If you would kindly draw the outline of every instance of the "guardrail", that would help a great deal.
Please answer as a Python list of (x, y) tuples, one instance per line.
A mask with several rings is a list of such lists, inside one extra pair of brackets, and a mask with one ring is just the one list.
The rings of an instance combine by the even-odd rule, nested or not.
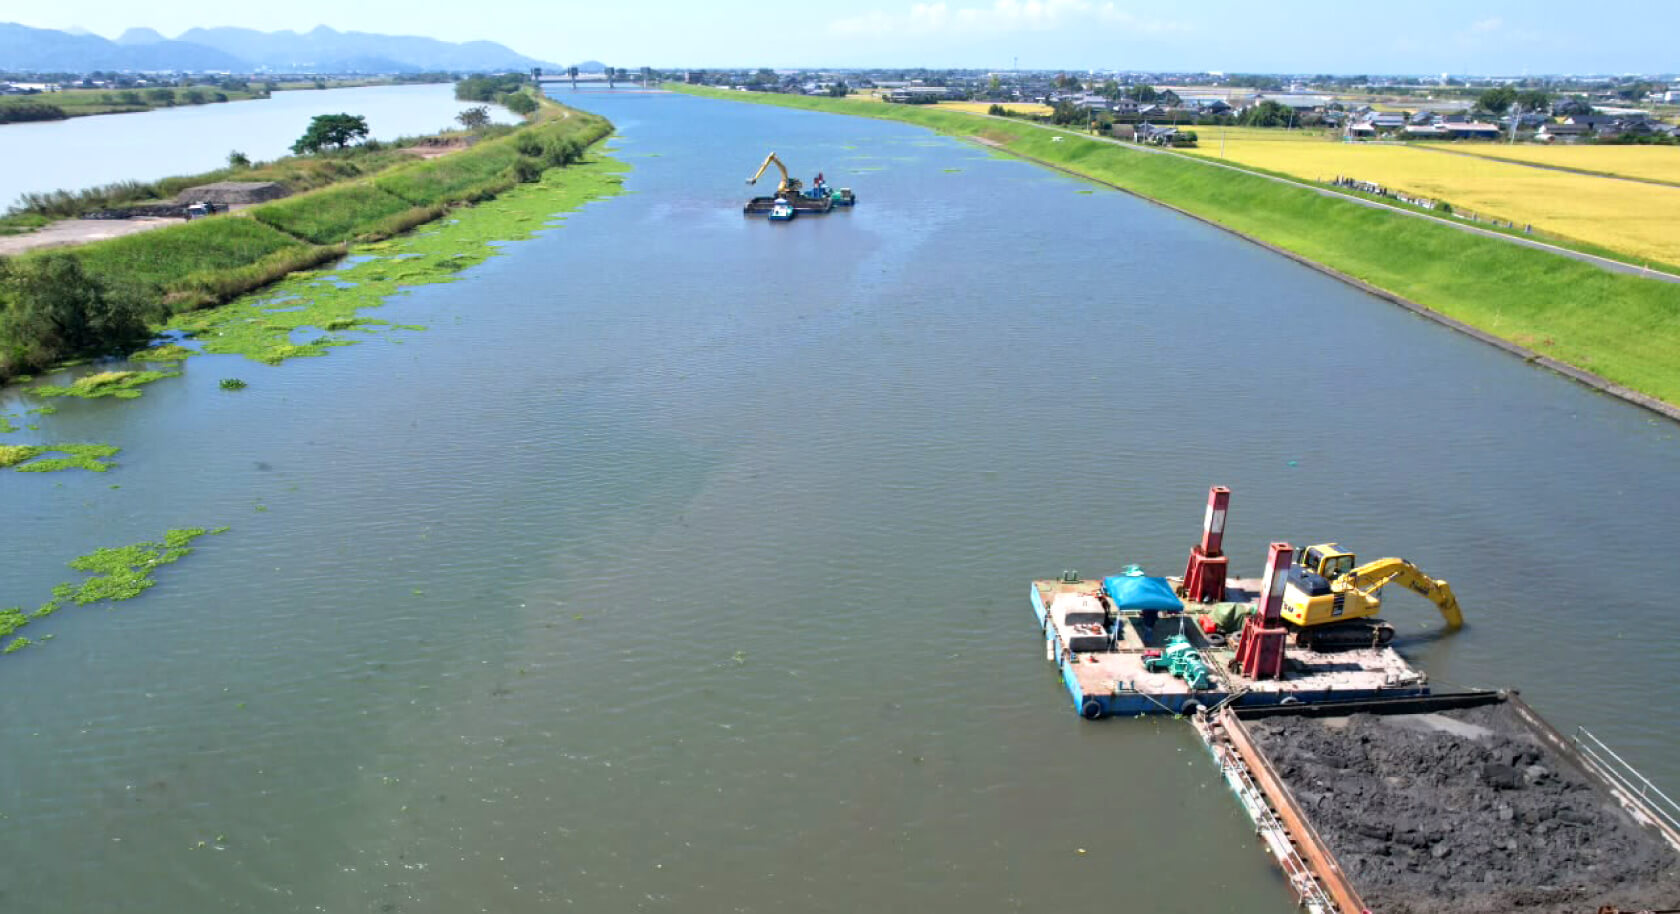
[(1638, 797), (1649, 812), (1663, 820), (1672, 829), (1680, 831), (1680, 805), (1635, 768), (1584, 727), (1578, 726), (1572, 738), (1576, 750), (1598, 768), (1603, 775), (1629, 794)]

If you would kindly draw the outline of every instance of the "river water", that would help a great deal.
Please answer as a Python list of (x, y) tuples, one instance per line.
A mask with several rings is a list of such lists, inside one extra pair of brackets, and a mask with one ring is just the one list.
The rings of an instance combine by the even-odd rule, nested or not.
[[(1235, 489), (1227, 546), (1239, 571), (1255, 574), (1269, 540), (1338, 541), (1367, 555), (1401, 554), (1456, 585), (1470, 624), (1438, 641), (1434, 608), (1404, 594), (1392, 599), (1405, 650), (1444, 683), (1516, 687), (1558, 725), (1587, 724), (1671, 786), (1679, 781), (1676, 648), (1660, 557), (1680, 533), (1677, 429), (1203, 225), (1137, 200), (900, 125), (667, 95), (556, 92), (617, 122), (629, 194), (594, 204), (447, 285), (414, 289), (378, 316), (432, 328), (274, 367), (202, 356), (136, 401), (72, 401), (41, 421), (41, 439), (105, 441), (125, 448), (110, 474), (0, 474), (0, 505), (14, 540), (0, 555), (6, 602), (40, 602), (72, 556), (186, 525), (232, 525), (119, 608), (66, 610), (29, 630), (57, 638), (0, 660), (7, 699), (0, 706), (0, 908), (9, 911), (1040, 911), (1085, 904), (1171, 912), (1290, 911), (1286, 891), (1187, 725), (1169, 720), (1079, 721), (1047, 663), (1027, 606), (1028, 580), (1078, 568), (1090, 577), (1132, 562), (1176, 574), (1197, 534), (1208, 484)], [(858, 191), (857, 210), (780, 225), (742, 219), (743, 180), (769, 150)], [(251, 387), (230, 395), (216, 381), (236, 374)]]
[[(433, 133), (458, 126), (453, 117), (473, 104), (455, 100), (451, 84), (427, 84), (276, 92), (268, 99), (168, 108), (132, 114), (80, 117), (62, 121), (9, 124), (0, 129), (0, 210), (14, 203), (22, 193), (81, 189), (126, 180), (150, 180), (225, 167), (230, 150), (240, 150), (255, 161), (283, 157), (317, 114), (348, 113), (366, 117), (372, 138), (386, 140)], [(496, 105), (491, 110), (498, 121), (513, 122), (518, 118)]]

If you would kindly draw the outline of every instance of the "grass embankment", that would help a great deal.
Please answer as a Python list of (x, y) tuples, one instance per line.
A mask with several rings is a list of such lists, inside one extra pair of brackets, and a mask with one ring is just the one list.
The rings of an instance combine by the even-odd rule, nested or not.
[(1481, 330), (1671, 404), (1680, 404), (1680, 286), (1615, 273), (1561, 256), (1463, 232), (1449, 226), (1363, 206), (1251, 174), (1209, 167), (1188, 157), (1152, 154), (1120, 145), (997, 118), (852, 100), (733, 92), (672, 85), (674, 89), (701, 96), (903, 121), (955, 136), (980, 136), (1008, 151), (1029, 156), (1171, 205), (1422, 305)]
[[(436, 219), (455, 206), (488, 200), (580, 158), (584, 149), (608, 135), (613, 127), (605, 119), (545, 101), (527, 124), (511, 132), (491, 127), (492, 135), (463, 150), (426, 161), (396, 152), (396, 165), (377, 156), (362, 160), (327, 157), (273, 165), (299, 176), (303, 183), (341, 177), (339, 182), (229, 216), (200, 220), (60, 251), (49, 251), (17, 258), (20, 265), (50, 257), (72, 257), (95, 283), (160, 302), (164, 318), (226, 302), (296, 272), (342, 257), (352, 242), (376, 242)], [(7, 336), (5, 320), (0, 319), (0, 380), (48, 365), (73, 353), (42, 354)], [(263, 169), (249, 169), (238, 176), (260, 179)]]
[[(146, 111), (164, 107), (193, 106), (268, 97), (265, 91), (247, 89), (243, 90), (204, 86), (193, 86), (184, 88), (166, 87), (141, 90), (73, 89), (35, 94), (0, 97), (0, 124), (24, 120), (56, 120), (79, 116)], [(40, 109), (53, 109), (54, 115), (42, 117)]]

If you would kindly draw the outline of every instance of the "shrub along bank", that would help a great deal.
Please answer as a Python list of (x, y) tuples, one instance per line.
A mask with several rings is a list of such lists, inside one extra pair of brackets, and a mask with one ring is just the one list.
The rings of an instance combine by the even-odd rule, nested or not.
[(1671, 404), (1680, 404), (1680, 285), (1607, 272), (1591, 264), (1330, 197), (1249, 174), (1217, 168), (1178, 156), (1148, 153), (1111, 143), (1010, 121), (922, 106), (893, 105), (859, 100), (726, 91), (672, 85), (674, 89), (708, 97), (903, 121), (955, 136), (979, 137), (1005, 150), (1037, 159), (1167, 204), (1272, 245), (1531, 350)]
[[(135, 327), (160, 323), (171, 315), (221, 303), (282, 278), (289, 273), (343, 256), (350, 242), (380, 240), (439, 217), (453, 206), (487, 200), (523, 181), (537, 181), (546, 170), (576, 162), (587, 147), (609, 135), (613, 127), (606, 119), (546, 102), (530, 124), (483, 140), (468, 148), (435, 159), (411, 161), (229, 216), (195, 221), (69, 249), (26, 255), (10, 263), (0, 260), (0, 381), (77, 356), (125, 352), (135, 345)], [(41, 291), (53, 283), (64, 288), (49, 296)]]

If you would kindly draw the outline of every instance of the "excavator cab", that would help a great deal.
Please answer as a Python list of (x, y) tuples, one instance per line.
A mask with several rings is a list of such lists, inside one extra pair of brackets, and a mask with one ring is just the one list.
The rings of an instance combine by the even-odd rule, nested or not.
[(1302, 554), (1300, 564), (1306, 569), (1328, 580), (1334, 580), (1355, 568), (1356, 557), (1354, 553), (1342, 551), (1336, 543), (1327, 543), (1307, 547)]

